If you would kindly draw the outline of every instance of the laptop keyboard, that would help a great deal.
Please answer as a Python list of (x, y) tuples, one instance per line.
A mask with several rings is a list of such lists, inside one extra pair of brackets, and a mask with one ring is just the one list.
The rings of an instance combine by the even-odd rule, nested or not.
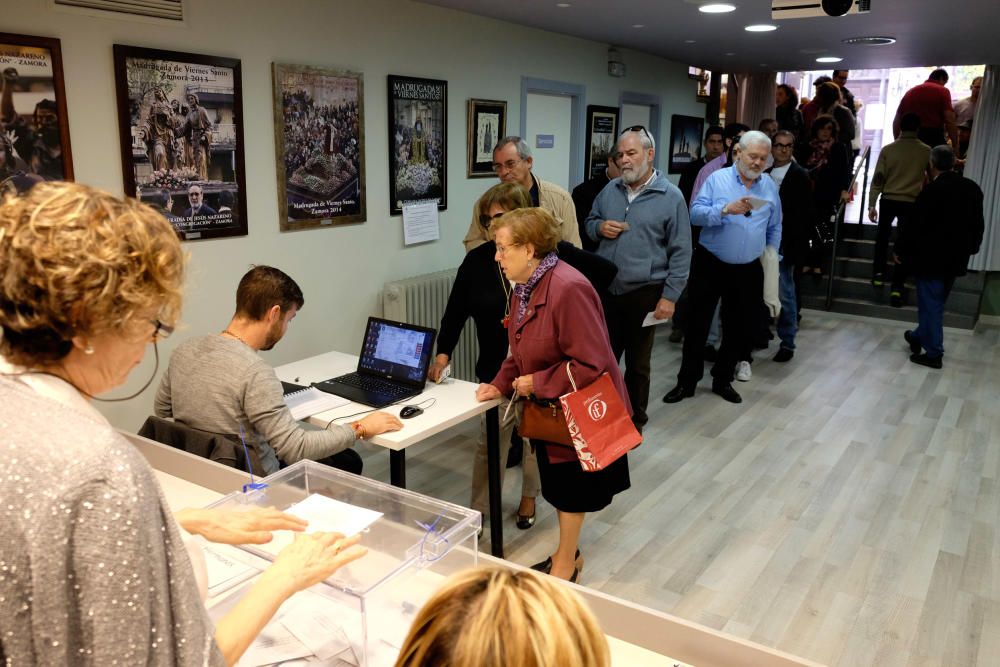
[(412, 393), (413, 390), (409, 387), (397, 384), (375, 377), (364, 375), (357, 373), (352, 373), (337, 378), (336, 382), (368, 391), (388, 396), (401, 396)]

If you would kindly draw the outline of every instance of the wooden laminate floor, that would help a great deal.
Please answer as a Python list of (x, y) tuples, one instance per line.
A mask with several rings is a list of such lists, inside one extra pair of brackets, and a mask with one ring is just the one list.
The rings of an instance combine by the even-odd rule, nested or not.
[[(770, 360), (777, 348), (757, 352), (750, 383), (734, 383), (745, 403), (735, 406), (710, 393), (707, 374), (694, 398), (665, 406), (659, 398), (674, 385), (681, 347), (668, 343), (664, 326), (654, 350), (650, 418), (644, 445), (630, 456), (632, 487), (605, 510), (587, 517), (580, 546), (586, 561), (581, 581), (584, 585), (831, 666), (935, 666), (1000, 665), (1000, 346), (1000, 328), (983, 326), (976, 333), (945, 331), (945, 369), (937, 371), (910, 364), (901, 324), (806, 311), (795, 358), (785, 365)], [(477, 424), (408, 452), (408, 485), (413, 490), (466, 505)], [(526, 565), (541, 560), (555, 548), (558, 532), (554, 508), (541, 501), (535, 528), (517, 531), (512, 519), (520, 494), (519, 468), (506, 479), (504, 499), (507, 558)], [(383, 450), (367, 449), (366, 475), (388, 480), (388, 458)]]

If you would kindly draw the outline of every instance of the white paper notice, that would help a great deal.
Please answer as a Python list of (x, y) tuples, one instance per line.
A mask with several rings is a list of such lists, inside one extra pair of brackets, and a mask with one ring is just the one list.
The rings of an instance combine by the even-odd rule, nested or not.
[(748, 197), (749, 204), (750, 204), (753, 210), (757, 210), (766, 206), (770, 205), (770, 202), (767, 200), (755, 197)]
[[(289, 507), (285, 512), (305, 519), (310, 522), (305, 532), (337, 532), (349, 536), (360, 532), (383, 516), (382, 513), (341, 502), (319, 494), (313, 494), (304, 500)], [(271, 542), (256, 547), (275, 555), (294, 540), (294, 533), (290, 531), (275, 531)]]
[(438, 204), (437, 200), (424, 200), (422, 201), (404, 203), (402, 210), (404, 233), (404, 244), (409, 245), (424, 242), (438, 240), (440, 237)]
[(650, 311), (645, 317), (642, 323), (642, 326), (645, 327), (657, 325), (664, 324), (671, 321), (670, 318), (656, 319), (654, 316), (655, 311)]

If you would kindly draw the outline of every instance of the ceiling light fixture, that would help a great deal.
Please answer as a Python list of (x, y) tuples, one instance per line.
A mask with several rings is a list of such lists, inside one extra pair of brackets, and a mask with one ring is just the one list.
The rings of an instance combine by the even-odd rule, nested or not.
[(566, 8), (571, 7), (571, 3), (561, 2), (560, 3), (556, 3), (556, 6), (560, 8)]
[(736, 7), (735, 5), (724, 3), (712, 3), (699, 6), (698, 10), (703, 13), (707, 13), (711, 14), (718, 13), (726, 13), (735, 11)]
[(640, 29), (645, 27), (645, 25), (643, 24), (633, 24), (632, 27), (636, 29)]
[(816, 58), (816, 62), (821, 63), (835, 63), (840, 62), (844, 59), (842, 57), (832, 56), (825, 56)]
[(843, 38), (842, 43), (847, 44), (857, 44), (869, 46), (874, 46), (889, 45), (897, 42), (896, 38), (888, 36), (861, 36), (844, 39)]
[(745, 26), (744, 30), (750, 32), (768, 32), (777, 30), (778, 26), (769, 24), (756, 24), (752, 25)]

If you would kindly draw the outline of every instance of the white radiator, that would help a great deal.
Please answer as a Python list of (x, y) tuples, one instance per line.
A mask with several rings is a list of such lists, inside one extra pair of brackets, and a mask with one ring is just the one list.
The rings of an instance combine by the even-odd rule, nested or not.
[[(383, 312), (386, 319), (394, 320), (439, 329), (451, 289), (458, 269), (452, 269), (387, 283), (383, 287)], [(466, 323), (461, 336), (451, 358), (452, 377), (476, 383), (475, 364), (478, 355), (478, 346), (474, 323), (471, 317)]]

